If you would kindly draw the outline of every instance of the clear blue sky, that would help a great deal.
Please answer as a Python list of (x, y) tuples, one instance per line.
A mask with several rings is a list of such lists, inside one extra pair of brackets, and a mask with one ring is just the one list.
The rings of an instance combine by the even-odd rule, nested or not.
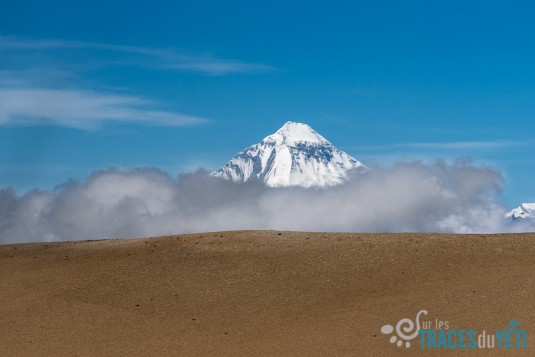
[(306, 122), (341, 149), (367, 164), (389, 164), (399, 159), (422, 159), (470, 157), (477, 163), (494, 165), (507, 178), (503, 199), (510, 206), (535, 199), (535, 48), (532, 41), (535, 37), (534, 4), (529, 1), (265, 1), (27, 1), (21, 0), (0, 2), (0, 187), (11, 186), (21, 193), (32, 188), (50, 188), (71, 178), (82, 179), (94, 170), (111, 166), (124, 167), (154, 166), (174, 174), (202, 166), (212, 170), (225, 163), (236, 152), (270, 134), (288, 120)]

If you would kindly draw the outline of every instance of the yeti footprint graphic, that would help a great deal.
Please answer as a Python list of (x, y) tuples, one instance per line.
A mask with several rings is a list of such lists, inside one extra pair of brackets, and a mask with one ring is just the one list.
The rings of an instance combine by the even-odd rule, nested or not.
[(417, 337), (420, 329), (420, 317), (422, 314), (427, 315), (428, 312), (425, 310), (420, 310), (417, 314), (415, 319), (416, 323), (412, 320), (408, 318), (404, 318), (398, 321), (395, 327), (388, 324), (381, 327), (381, 333), (388, 335), (394, 332), (397, 334), (390, 336), (390, 343), (395, 344), (399, 347), (405, 346), (405, 348), (410, 348), (411, 344), (410, 341)]

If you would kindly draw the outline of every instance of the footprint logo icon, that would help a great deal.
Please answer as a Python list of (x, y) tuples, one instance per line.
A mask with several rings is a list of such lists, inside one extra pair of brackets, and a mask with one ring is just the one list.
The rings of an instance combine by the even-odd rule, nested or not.
[(399, 347), (411, 348), (411, 343), (410, 341), (417, 337), (420, 329), (420, 317), (422, 314), (426, 315), (428, 314), (427, 310), (420, 310), (417, 314), (415, 319), (416, 323), (412, 320), (408, 318), (404, 318), (398, 321), (395, 327), (391, 325), (387, 324), (381, 327), (381, 334), (389, 335), (394, 332), (396, 333), (389, 338), (390, 343), (395, 344)]

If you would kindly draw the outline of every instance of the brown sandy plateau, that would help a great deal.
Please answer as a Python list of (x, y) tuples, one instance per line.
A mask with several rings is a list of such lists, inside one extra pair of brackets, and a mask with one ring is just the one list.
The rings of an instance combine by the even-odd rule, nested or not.
[[(458, 354), (464, 355), (535, 356), (535, 234), (485, 235), (299, 233), (267, 231), (248, 231), (184, 235), (147, 239), (44, 243), (0, 246), (0, 356), (141, 356), (210, 355), (339, 355), (366, 356)], [(487, 350), (441, 351), (420, 349), (417, 339), (409, 349), (396, 347), (380, 331), (381, 326), (395, 323), (402, 318), (413, 318), (421, 308), (429, 311), (428, 320), (447, 320), (450, 328), (486, 330), (505, 329), (512, 318), (519, 319), (527, 333), (527, 350)]]

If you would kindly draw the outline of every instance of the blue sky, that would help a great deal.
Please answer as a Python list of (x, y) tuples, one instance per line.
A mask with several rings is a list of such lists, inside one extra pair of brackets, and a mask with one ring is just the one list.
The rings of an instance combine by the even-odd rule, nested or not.
[(334, 2), (170, 1), (137, 2), (133, 1), (18, 1), (0, 2), (0, 187), (12, 186), (20, 193), (33, 188), (51, 188), (71, 178), (82, 179), (94, 170), (112, 166), (124, 168), (146, 166), (157, 167), (173, 174), (202, 167), (215, 170), (240, 150), (270, 134), (289, 120), (306, 122), (341, 149), (367, 164), (389, 164), (397, 160), (471, 157), (475, 163), (493, 165), (507, 178), (503, 199), (510, 207), (535, 199), (535, 51), (535, 25), (532, 19), (535, 5), (527, 1), (376, 1)]

